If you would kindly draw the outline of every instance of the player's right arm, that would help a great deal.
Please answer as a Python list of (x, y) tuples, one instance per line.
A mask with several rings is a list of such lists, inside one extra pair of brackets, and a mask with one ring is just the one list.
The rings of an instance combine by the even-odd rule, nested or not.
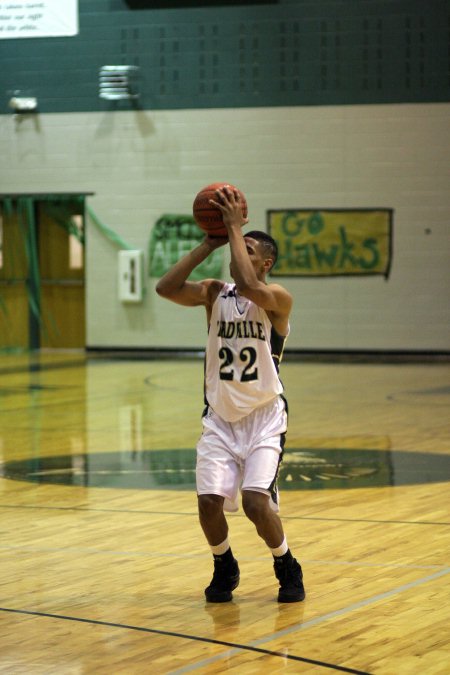
[(224, 282), (212, 279), (208, 279), (198, 282), (188, 281), (188, 277), (195, 268), (200, 264), (217, 248), (225, 243), (227, 239), (206, 237), (200, 244), (189, 252), (161, 277), (156, 286), (156, 292), (162, 297), (184, 306), (196, 306), (203, 305), (210, 308)]

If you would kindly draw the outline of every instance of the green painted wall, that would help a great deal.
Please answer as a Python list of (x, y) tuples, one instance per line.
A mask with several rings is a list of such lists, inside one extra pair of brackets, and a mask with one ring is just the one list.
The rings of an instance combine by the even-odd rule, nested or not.
[(170, 109), (420, 102), (442, 102), (450, 100), (450, 4), (445, 0), (267, 0), (261, 3), (246, 1), (192, 0), (183, 3), (172, 0), (80, 0), (80, 31), (78, 36), (65, 38), (0, 39), (0, 114), (9, 113), (8, 101), (14, 92), (38, 97), (39, 112), (73, 112), (131, 109), (130, 101), (110, 103), (98, 97), (98, 71), (102, 65), (139, 65), (139, 108), (156, 110)]

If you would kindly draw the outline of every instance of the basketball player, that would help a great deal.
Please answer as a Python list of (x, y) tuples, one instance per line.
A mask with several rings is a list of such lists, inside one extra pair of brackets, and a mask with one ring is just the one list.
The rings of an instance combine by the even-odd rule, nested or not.
[(205, 260), (214, 249), (226, 243), (227, 239), (206, 237), (204, 241), (178, 261), (159, 281), (156, 288), (158, 294), (183, 306), (205, 306), (208, 326), (205, 372), (205, 390), (206, 408), (203, 415), (203, 433), (198, 443), (196, 476), (200, 522), (214, 558), (214, 572), (210, 585), (204, 590), (208, 602), (226, 602), (232, 600), (232, 591), (239, 585), (240, 573), (228, 541), (228, 527), (224, 512), (238, 510), (238, 493), (241, 488), (243, 510), (273, 554), (275, 574), (279, 582), (278, 602), (298, 602), (305, 598), (301, 567), (288, 547), (278, 512), (277, 474), (282, 455), (287, 424), (287, 410), (278, 373), (278, 367), (289, 328), (289, 316), (292, 304), (292, 296), (278, 284), (267, 284), (266, 275), (277, 260), (277, 243), (265, 232), (251, 231), (244, 236), (241, 228), (249, 221), (243, 217), (239, 192), (223, 187), (210, 202), (221, 210), (231, 250), (230, 272), (235, 284), (212, 279), (194, 282), (187, 279), (195, 267)]

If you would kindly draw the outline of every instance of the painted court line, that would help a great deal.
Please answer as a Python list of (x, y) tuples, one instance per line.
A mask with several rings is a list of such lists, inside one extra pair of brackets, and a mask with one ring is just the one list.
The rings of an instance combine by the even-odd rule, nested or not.
[(257, 646), (235, 643), (194, 635), (130, 625), (64, 615), (20, 609), (0, 607), (0, 612), (62, 620), (81, 623), (135, 631), (202, 642), (224, 646), (233, 647), (233, 651), (250, 651), (294, 661), (306, 663), (355, 675), (371, 675), (362, 671), (321, 661), (275, 651), (264, 649)]
[[(253, 647), (259, 646), (288, 635), (297, 632), (319, 625), (325, 622), (338, 617), (342, 617), (358, 609), (370, 606), (375, 603), (389, 598), (393, 596), (432, 581), (450, 573), (450, 567), (423, 578), (421, 578), (409, 583), (397, 587), (389, 591), (379, 594), (310, 620), (303, 623), (296, 624), (290, 627), (253, 641), (248, 644)], [(170, 672), (168, 675), (180, 675), (190, 672), (239, 653), (238, 649), (232, 649), (214, 657), (200, 661), (185, 667)]]
[[(71, 512), (72, 511), (78, 512), (109, 513), (156, 515), (198, 517), (198, 511), (189, 512), (161, 511), (134, 509), (128, 509), (98, 508), (86, 506), (65, 506), (10, 504), (0, 504), (0, 508), (11, 509), (51, 510)], [(293, 516), (283, 515), (283, 520), (304, 520), (337, 522), (360, 523), (399, 524), (437, 526), (449, 526), (450, 522), (442, 521), (421, 521), (401, 520), (341, 518), (334, 517), (310, 516)], [(231, 518), (246, 518), (245, 515), (238, 513), (229, 514)], [(1, 462), (0, 464), (0, 477), (1, 475)]]

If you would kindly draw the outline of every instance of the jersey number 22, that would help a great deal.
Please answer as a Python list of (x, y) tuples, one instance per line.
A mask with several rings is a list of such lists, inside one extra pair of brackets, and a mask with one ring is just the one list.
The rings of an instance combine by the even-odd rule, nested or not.
[[(252, 347), (245, 347), (240, 351), (239, 356), (240, 360), (245, 364), (240, 377), (240, 382), (247, 382), (255, 380), (258, 378), (258, 370), (255, 365), (257, 356), (256, 350)], [(222, 347), (219, 351), (219, 357), (222, 362), (219, 371), (219, 376), (221, 380), (233, 380), (235, 371), (233, 367), (233, 353), (228, 347)]]

